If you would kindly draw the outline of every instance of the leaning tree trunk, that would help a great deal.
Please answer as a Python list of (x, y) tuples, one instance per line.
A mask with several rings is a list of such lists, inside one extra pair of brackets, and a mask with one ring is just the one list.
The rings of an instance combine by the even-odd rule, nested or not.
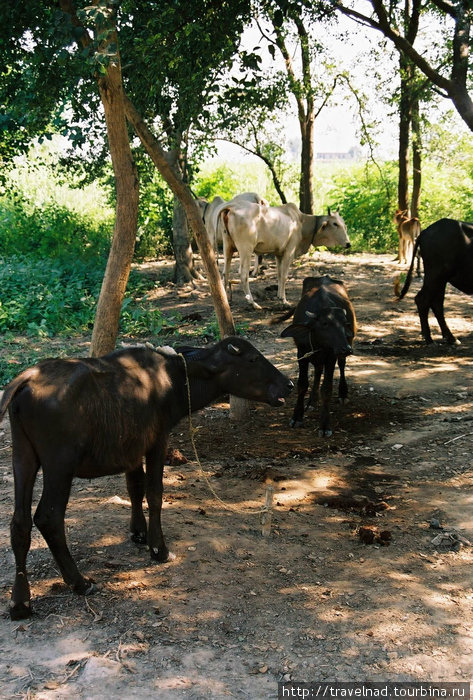
[[(165, 180), (183, 206), (190, 226), (195, 236), (207, 275), (207, 279), (212, 297), (220, 331), (222, 337), (235, 334), (235, 327), (228, 301), (218, 269), (214, 251), (210, 243), (206, 229), (198, 206), (188, 186), (183, 182), (182, 177), (156, 139), (129, 98), (125, 97), (125, 109), (127, 118), (132, 125), (143, 146)], [(237, 420), (247, 416), (249, 412), (249, 405), (247, 401), (231, 396), (231, 418)]]

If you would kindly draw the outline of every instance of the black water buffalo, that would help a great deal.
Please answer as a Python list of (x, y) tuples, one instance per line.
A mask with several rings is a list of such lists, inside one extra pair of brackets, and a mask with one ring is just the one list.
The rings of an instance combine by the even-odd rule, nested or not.
[(309, 385), (308, 374), (309, 364), (314, 365), (314, 380), (310, 403), (316, 402), (322, 371), (325, 376), (320, 390), (321, 398), (321, 409), (319, 423), (319, 436), (328, 436), (332, 435), (329, 407), (332, 390), (334, 369), (337, 362), (340, 370), (339, 398), (342, 402), (346, 399), (348, 391), (345, 375), (346, 356), (352, 353), (352, 344), (356, 331), (355, 313), (343, 283), (328, 276), (306, 278), (303, 282), (302, 296), (294, 312), (293, 323), (281, 332), (281, 337), (293, 337), (296, 345), (299, 364), (299, 374), (297, 386), (298, 396), (290, 426), (296, 427), (302, 424), (304, 409), (304, 399)]
[(444, 299), (447, 281), (465, 294), (473, 294), (473, 224), (445, 218), (432, 224), (422, 231), (416, 240), (411, 263), (404, 286), (399, 295), (399, 299), (403, 298), (407, 292), (411, 282), (414, 263), (418, 247), (424, 264), (424, 282), (415, 299), (420, 319), (422, 335), (426, 343), (432, 343), (428, 319), (429, 310), (432, 310), (439, 324), (444, 340), (451, 344), (458, 343), (446, 324), (444, 313)]
[[(26, 568), (32, 525), (31, 511), (33, 487), (39, 467), (43, 472), (43, 491), (34, 518), (58, 565), (65, 582), (81, 595), (91, 593), (94, 585), (80, 574), (66, 543), (64, 519), (73, 477), (91, 478), (125, 472), (132, 507), (130, 528), (133, 541), (148, 544), (152, 559), (162, 563), (170, 558), (161, 527), (164, 460), (169, 432), (189, 411), (189, 390), (192, 411), (200, 409), (226, 393), (276, 406), (282, 405), (294, 385), (247, 341), (237, 337), (230, 337), (208, 348), (182, 348), (180, 353), (139, 347), (119, 350), (98, 359), (48, 359), (23, 372), (6, 387), (0, 405), (0, 422), (9, 406), (12, 435), (15, 507), (11, 525), (11, 541), (16, 563), (16, 576), (13, 588), (10, 613), (13, 620), (30, 616), (30, 594)], [(142, 503), (145, 494), (149, 509), (149, 528), (144, 517)], [(146, 474), (143, 468), (143, 456), (146, 460)]]

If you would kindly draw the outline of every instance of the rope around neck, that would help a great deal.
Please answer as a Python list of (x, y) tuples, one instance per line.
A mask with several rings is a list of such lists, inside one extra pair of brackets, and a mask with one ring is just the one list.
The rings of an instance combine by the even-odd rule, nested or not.
[(235, 506), (222, 500), (212, 486), (207, 476), (204, 471), (199, 457), (195, 440), (195, 435), (198, 431), (200, 427), (194, 427), (192, 420), (192, 410), (191, 401), (190, 384), (185, 357), (180, 353), (184, 366), (186, 379), (188, 403), (188, 411), (189, 433), (192, 446), (197, 464), (199, 468), (199, 473), (203, 478), (208, 488), (216, 500), (226, 509), (237, 513), (241, 513), (253, 515), (259, 515), (270, 512), (271, 507), (267, 505), (257, 509), (252, 509)]
[[(266, 495), (266, 505), (257, 509), (252, 509), (239, 507), (222, 500), (213, 487), (204, 471), (199, 457), (195, 440), (195, 436), (200, 427), (194, 427), (192, 420), (192, 410), (190, 384), (188, 373), (186, 360), (182, 353), (178, 353), (183, 362), (186, 380), (188, 405), (188, 412), (189, 434), (190, 439), (198, 469), (208, 488), (218, 503), (220, 503), (225, 509), (233, 512), (254, 515), (261, 515), (262, 519), (266, 517), (270, 523), (272, 509), (271, 502), (271, 498), (268, 498), (268, 488)], [(312, 347), (312, 339), (310, 338), (311, 351), (301, 357), (291, 361), (291, 364), (299, 363), (302, 360), (307, 358), (320, 351)]]

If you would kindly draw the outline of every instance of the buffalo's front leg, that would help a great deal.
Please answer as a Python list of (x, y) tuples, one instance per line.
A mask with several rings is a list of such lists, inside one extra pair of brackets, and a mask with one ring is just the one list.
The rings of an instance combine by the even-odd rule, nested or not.
[(302, 425), (304, 412), (304, 400), (309, 384), (308, 373), (309, 363), (308, 359), (301, 359), (306, 352), (305, 349), (298, 348), (299, 370), (299, 374), (297, 384), (297, 399), (292, 418), (291, 417), (290, 424), (291, 427), (298, 427)]
[(330, 415), (330, 400), (332, 395), (333, 379), (336, 358), (334, 356), (325, 362), (324, 369), (324, 377), (321, 388), (321, 409), (319, 427), (319, 436), (322, 437), (326, 436), (327, 437), (332, 435)]
[(161, 517), (163, 490), (163, 482), (164, 460), (166, 446), (166, 442), (155, 445), (147, 454), (146, 457), (146, 495), (149, 511), (148, 544), (152, 559), (158, 562), (165, 562), (174, 558), (166, 546), (161, 524)]
[(132, 541), (138, 544), (147, 544), (147, 526), (145, 517), (143, 511), (143, 500), (145, 493), (145, 489), (146, 479), (143, 467), (141, 464), (137, 469), (126, 473), (126, 477), (127, 489), (130, 497), (132, 510), (130, 522), (130, 536)]

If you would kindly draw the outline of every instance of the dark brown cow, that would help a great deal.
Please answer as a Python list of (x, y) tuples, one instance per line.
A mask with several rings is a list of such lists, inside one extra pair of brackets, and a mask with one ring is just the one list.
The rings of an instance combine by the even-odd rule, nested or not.
[(446, 323), (444, 313), (444, 300), (447, 282), (466, 294), (473, 294), (473, 224), (445, 218), (432, 224), (421, 232), (415, 243), (411, 264), (402, 290), (399, 295), (399, 299), (403, 298), (410, 287), (415, 257), (419, 248), (424, 265), (424, 279), (422, 287), (415, 298), (420, 319), (422, 335), (426, 343), (433, 343), (428, 321), (428, 313), (432, 310), (439, 324), (443, 338), (448, 343), (458, 345), (459, 341), (452, 334)]
[(340, 370), (339, 399), (342, 403), (347, 398), (348, 390), (345, 375), (346, 356), (352, 353), (352, 344), (356, 331), (355, 313), (343, 283), (328, 276), (306, 278), (303, 282), (302, 296), (295, 310), (292, 324), (281, 333), (282, 337), (293, 337), (297, 348), (297, 355), (299, 362), (299, 376), (297, 386), (297, 399), (290, 425), (296, 427), (302, 425), (304, 410), (304, 399), (309, 385), (308, 374), (309, 364), (314, 365), (314, 380), (310, 403), (316, 402), (322, 371), (325, 376), (320, 390), (322, 404), (319, 422), (319, 436), (328, 436), (332, 435), (329, 407), (332, 391), (334, 369), (337, 362)]
[[(200, 409), (227, 393), (279, 407), (293, 387), (292, 383), (246, 340), (232, 336), (209, 348), (182, 348), (182, 354), (144, 348), (132, 348), (117, 351), (98, 359), (54, 359), (46, 360), (23, 372), (7, 386), (0, 404), (0, 422), (9, 406), (12, 435), (15, 508), (11, 524), (11, 541), (16, 563), (16, 576), (13, 588), (10, 613), (13, 620), (30, 616), (30, 593), (26, 568), (32, 525), (31, 511), (33, 487), (38, 470), (43, 470), (43, 491), (33, 521), (44, 537), (66, 582), (78, 593), (87, 594), (93, 591), (93, 584), (79, 572), (66, 543), (64, 519), (73, 477), (92, 478), (125, 472), (132, 508), (130, 529), (132, 539), (139, 543), (147, 543), (153, 560), (163, 562), (170, 558), (161, 527), (164, 460), (169, 432), (189, 411), (188, 384), (192, 411)], [(142, 503), (145, 494), (149, 509), (149, 528), (144, 517)], [(143, 456), (146, 460), (146, 474), (143, 468)]]

